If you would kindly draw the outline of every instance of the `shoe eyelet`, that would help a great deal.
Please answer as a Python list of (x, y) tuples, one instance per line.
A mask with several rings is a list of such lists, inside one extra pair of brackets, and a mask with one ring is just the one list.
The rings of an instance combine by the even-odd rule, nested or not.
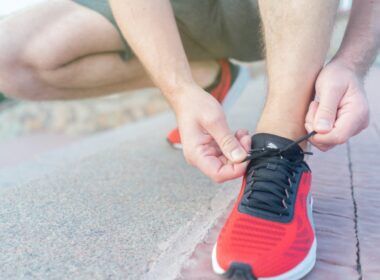
[(285, 209), (288, 209), (288, 206), (284, 198), (282, 201), (282, 203)]

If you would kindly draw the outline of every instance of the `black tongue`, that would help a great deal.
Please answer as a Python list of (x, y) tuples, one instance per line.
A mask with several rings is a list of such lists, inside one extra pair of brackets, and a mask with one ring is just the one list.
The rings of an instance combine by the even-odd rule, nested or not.
[[(251, 148), (253, 149), (262, 148), (283, 149), (287, 147), (295, 141), (286, 138), (271, 134), (265, 133), (260, 133), (252, 136), (252, 144)], [(282, 156), (292, 161), (298, 160), (302, 160), (304, 156), (302, 150), (298, 144), (291, 147), (282, 153)]]

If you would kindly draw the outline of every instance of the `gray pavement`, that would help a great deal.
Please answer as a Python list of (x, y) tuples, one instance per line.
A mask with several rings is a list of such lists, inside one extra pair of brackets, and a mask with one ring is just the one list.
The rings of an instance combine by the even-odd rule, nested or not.
[[(165, 141), (165, 135), (174, 125), (174, 117), (168, 113), (151, 119), (98, 135), (58, 151), (40, 157), (33, 161), (11, 168), (3, 168), (0, 173), (0, 279), (173, 279), (180, 269), (182, 263), (198, 242), (202, 239), (213, 222), (234, 197), (236, 189), (233, 182), (221, 186), (214, 184), (196, 170), (186, 165), (181, 153), (170, 148)], [(264, 100), (264, 76), (259, 76), (250, 83), (229, 117), (233, 127), (254, 127)], [(252, 104), (256, 104), (256, 111), (252, 111)]]

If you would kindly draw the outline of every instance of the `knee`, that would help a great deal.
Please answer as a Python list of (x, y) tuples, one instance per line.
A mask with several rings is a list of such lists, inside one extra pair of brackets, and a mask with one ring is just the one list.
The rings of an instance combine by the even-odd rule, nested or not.
[(20, 64), (15, 62), (10, 65), (6, 65), (0, 62), (0, 92), (6, 96), (13, 99), (36, 101), (45, 99), (42, 93), (44, 92), (39, 85), (40, 85), (40, 81), (36, 78), (37, 76), (32, 69), (28, 69)]
[(14, 36), (12, 36), (15, 31), (10, 29), (4, 24), (0, 24), (0, 92), (11, 98), (30, 100), (38, 100), (42, 99), (37, 88), (38, 82), (37, 69), (22, 58), (23, 46), (13, 40)]

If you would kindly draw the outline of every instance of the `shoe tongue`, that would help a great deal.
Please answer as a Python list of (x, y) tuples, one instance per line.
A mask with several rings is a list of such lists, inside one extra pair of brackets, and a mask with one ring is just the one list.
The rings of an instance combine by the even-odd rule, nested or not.
[[(252, 140), (252, 149), (263, 148), (282, 149), (295, 142), (286, 138), (271, 134), (265, 133), (260, 133), (253, 135)], [(288, 149), (282, 153), (283, 157), (284, 157), (291, 161), (299, 160), (303, 160), (303, 152), (299, 145), (297, 144)]]

